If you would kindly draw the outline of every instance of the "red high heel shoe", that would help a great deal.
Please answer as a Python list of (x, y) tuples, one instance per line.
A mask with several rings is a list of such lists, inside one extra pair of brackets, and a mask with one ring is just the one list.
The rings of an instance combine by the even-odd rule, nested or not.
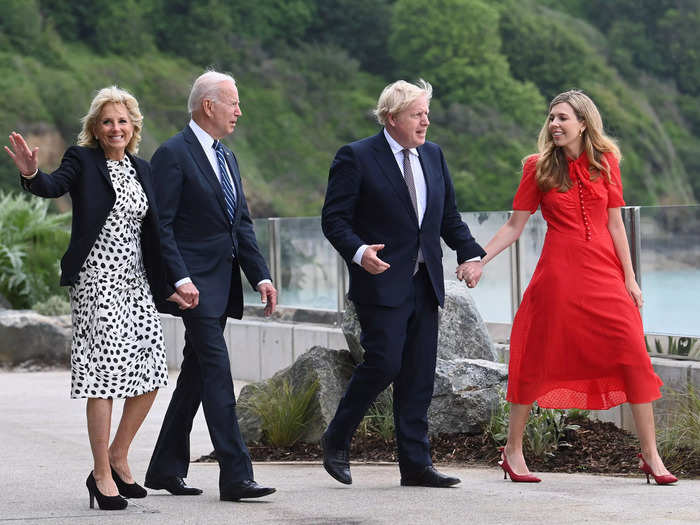
[(638, 458), (641, 459), (642, 463), (639, 468), (646, 474), (647, 484), (650, 484), (650, 474), (654, 478), (657, 485), (666, 485), (674, 483), (679, 479), (671, 474), (657, 475), (653, 472), (651, 468), (646, 462), (642, 454), (643, 453), (638, 453)]
[(531, 474), (520, 475), (514, 472), (508, 463), (504, 451), (504, 447), (499, 447), (498, 449), (502, 454), (502, 459), (499, 463), (504, 472), (504, 479), (506, 479), (509, 474), (512, 482), (538, 483), (541, 482), (541, 479)]

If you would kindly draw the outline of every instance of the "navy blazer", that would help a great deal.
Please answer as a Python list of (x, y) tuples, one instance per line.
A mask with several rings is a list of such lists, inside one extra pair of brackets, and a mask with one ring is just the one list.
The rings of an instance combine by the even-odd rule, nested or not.
[[(56, 198), (68, 192), (71, 198), (73, 210), (71, 236), (68, 248), (61, 261), (61, 286), (72, 286), (76, 281), (80, 270), (105, 223), (115, 203), (116, 196), (108, 170), (105, 155), (100, 147), (95, 148), (72, 146), (65, 153), (58, 169), (50, 174), (39, 171), (33, 179), (21, 178), (22, 188), (38, 196)], [(153, 297), (157, 301), (166, 297), (173, 292), (166, 284), (163, 264), (161, 258), (156, 205), (152, 186), (150, 166), (146, 161), (127, 153), (148, 201), (149, 208), (142, 225), (141, 244), (144, 265)]]
[[(426, 210), (420, 227), (402, 174), (382, 130), (377, 135), (343, 146), (337, 153), (331, 166), (322, 217), (322, 231), (347, 263), (350, 277), (349, 298), (356, 302), (396, 307), (404, 301), (409, 291), (418, 251), (420, 246), (438, 303), (442, 306), (444, 302), (444, 288), (440, 236), (457, 254), (458, 264), (477, 256), (484, 256), (485, 252), (472, 236), (466, 224), (462, 221), (456, 206), (453, 184), (442, 152), (438, 145), (428, 142), (417, 148), (427, 188)], [(392, 266), (379, 275), (372, 275), (351, 260), (362, 244), (386, 244), (384, 248), (378, 256)]]
[(170, 285), (189, 275), (200, 293), (199, 304), (195, 309), (179, 310), (174, 303), (165, 303), (157, 306), (162, 311), (181, 316), (208, 317), (220, 317), (224, 314), (241, 319), (243, 311), (243, 296), (239, 264), (254, 290), (261, 280), (270, 278), (270, 274), (256, 241), (254, 230), (243, 191), (238, 165), (234, 154), (224, 146), (225, 158), (234, 183), (237, 201), (233, 225), (229, 222), (221, 185), (195, 134), (189, 126), (162, 144), (151, 158), (164, 258)]

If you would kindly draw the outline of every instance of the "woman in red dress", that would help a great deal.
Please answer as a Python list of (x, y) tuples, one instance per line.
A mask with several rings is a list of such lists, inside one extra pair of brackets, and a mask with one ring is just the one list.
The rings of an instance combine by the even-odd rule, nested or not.
[[(481, 261), (485, 264), (519, 238), (530, 215), (540, 207), (548, 226), (543, 251), (512, 326), (507, 399), (511, 404), (508, 438), (503, 450), (501, 466), (513, 481), (540, 482), (529, 473), (522, 451), (522, 440), (531, 404), (536, 400), (541, 407), (552, 408), (606, 409), (626, 402), (630, 403), (641, 445), (640, 468), (660, 485), (678, 481), (666, 469), (657, 451), (652, 401), (659, 398), (662, 382), (653, 370), (645, 345), (641, 317), (642, 293), (636, 281), (620, 209), (624, 205), (619, 167), (620, 151), (614, 141), (605, 135), (600, 114), (591, 99), (580, 91), (567, 91), (554, 98), (550, 105), (548, 117), (540, 132), (538, 142), (539, 153), (524, 159), (523, 176), (514, 200), (512, 216), (485, 247), (487, 254)], [(480, 277), (480, 268), (472, 266), (457, 274), (474, 285)]]

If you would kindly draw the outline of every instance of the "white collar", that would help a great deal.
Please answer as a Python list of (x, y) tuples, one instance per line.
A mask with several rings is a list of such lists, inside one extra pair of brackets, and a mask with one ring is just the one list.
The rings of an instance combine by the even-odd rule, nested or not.
[[(395, 155), (405, 149), (402, 145), (397, 142), (388, 132), (385, 127), (383, 130), (384, 135), (388, 142), (391, 150), (394, 155)], [(412, 154), (418, 156), (417, 148), (410, 148), (409, 151)]]
[(192, 119), (191, 118), (189, 125), (205, 151), (213, 150), (213, 146), (215, 139), (213, 138)]

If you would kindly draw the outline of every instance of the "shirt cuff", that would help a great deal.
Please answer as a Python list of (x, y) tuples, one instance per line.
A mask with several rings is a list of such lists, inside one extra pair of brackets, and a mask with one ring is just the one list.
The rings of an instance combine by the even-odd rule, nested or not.
[(471, 258), (465, 261), (466, 262), (482, 261), (481, 260), (481, 256), (477, 256), (472, 258)]
[(257, 289), (259, 289), (260, 285), (265, 283), (270, 284), (272, 284), (272, 281), (269, 279), (264, 279), (257, 283), (256, 288)]
[(361, 265), (362, 258), (365, 251), (368, 247), (368, 245), (364, 244), (358, 248), (358, 249), (353, 257), (352, 261), (358, 265), (362, 266)]
[(178, 280), (174, 285), (176, 289), (180, 286), (189, 283), (193, 282), (192, 281), (190, 277), (185, 277), (185, 278)]
[(25, 179), (29, 180), (35, 178), (38, 173), (38, 169), (37, 169), (30, 175), (26, 175), (20, 172), (20, 176)]

